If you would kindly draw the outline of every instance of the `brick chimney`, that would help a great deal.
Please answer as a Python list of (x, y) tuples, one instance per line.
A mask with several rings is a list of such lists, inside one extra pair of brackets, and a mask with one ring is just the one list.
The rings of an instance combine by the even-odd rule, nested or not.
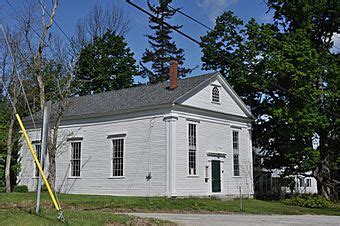
[(170, 63), (170, 71), (169, 75), (170, 79), (170, 84), (169, 89), (172, 90), (177, 88), (178, 86), (178, 62), (174, 60), (171, 60)]

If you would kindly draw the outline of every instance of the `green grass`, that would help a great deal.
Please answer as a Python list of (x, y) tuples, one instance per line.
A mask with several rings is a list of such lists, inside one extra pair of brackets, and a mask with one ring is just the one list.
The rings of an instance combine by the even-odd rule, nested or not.
[(29, 226), (46, 225), (92, 225), (121, 224), (133, 224), (141, 220), (137, 218), (125, 215), (113, 214), (109, 212), (93, 211), (87, 211), (65, 210), (64, 213), (66, 220), (63, 224), (57, 220), (57, 214), (55, 210), (51, 209), (43, 209), (40, 215), (36, 215), (33, 211), (33, 209), (0, 209), (0, 225), (25, 225)]
[[(4, 193), (0, 193), (0, 225), (27, 225), (29, 226), (48, 225), (125, 225), (176, 225), (173, 223), (155, 219), (148, 219), (131, 216), (119, 213), (113, 209), (103, 207), (104, 200), (101, 202), (96, 202), (98, 197), (103, 198), (104, 196), (67, 195), (59, 195), (60, 200), (64, 203), (63, 208), (63, 213), (66, 221), (62, 224), (57, 219), (58, 212), (55, 210), (47, 193), (42, 194), (41, 212), (39, 215), (35, 214), (35, 203), (36, 193), (12, 193), (8, 194)], [(92, 201), (95, 205), (92, 209), (91, 205)]]
[[(239, 199), (224, 201), (216, 199), (200, 198), (183, 198), (171, 199), (160, 197), (154, 197), (150, 198), (142, 197), (122, 197), (106, 196), (84, 195), (74, 195), (60, 194), (59, 198), (64, 209), (69, 210), (95, 211), (118, 212), (164, 212), (183, 213), (187, 212), (202, 213), (212, 212), (219, 213), (239, 213)], [(245, 213), (254, 214), (310, 214), (333, 215), (340, 215), (340, 204), (337, 204), (335, 208), (328, 208), (316, 209), (293, 206), (286, 205), (279, 201), (265, 201), (253, 199), (245, 199), (243, 204)], [(0, 194), (0, 208), (34, 208), (35, 204), (35, 193), (20, 193)], [(42, 195), (42, 206), (45, 208), (53, 208), (48, 194), (44, 192)]]

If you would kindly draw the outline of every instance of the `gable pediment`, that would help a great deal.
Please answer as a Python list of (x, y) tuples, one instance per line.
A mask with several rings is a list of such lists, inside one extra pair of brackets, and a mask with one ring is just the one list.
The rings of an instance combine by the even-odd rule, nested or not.
[[(241, 99), (221, 75), (220, 73), (216, 73), (216, 75), (198, 86), (190, 92), (180, 98), (176, 103), (180, 104), (180, 105), (193, 107), (225, 114), (238, 116), (239, 117), (254, 118), (253, 116), (244, 103)], [(220, 94), (218, 98), (216, 93)]]

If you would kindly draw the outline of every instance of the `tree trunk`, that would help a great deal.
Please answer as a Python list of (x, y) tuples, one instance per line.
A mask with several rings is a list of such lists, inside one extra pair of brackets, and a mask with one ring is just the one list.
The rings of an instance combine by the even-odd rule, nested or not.
[(11, 192), (11, 162), (12, 158), (13, 140), (13, 136), (14, 118), (12, 114), (10, 121), (9, 127), (8, 129), (7, 148), (6, 164), (5, 169), (5, 176), (6, 192)]
[(332, 199), (331, 198), (331, 192), (332, 186), (331, 188), (329, 169), (326, 163), (327, 162), (326, 158), (325, 160), (322, 160), (313, 172), (313, 174), (315, 178), (317, 181), (318, 194), (323, 196), (324, 197), (328, 200)]
[(51, 149), (54, 149), (54, 147), (51, 147), (47, 149), (51, 151), (49, 151), (49, 165), (48, 170), (49, 174), (48, 176), (48, 180), (52, 189), (55, 189), (55, 185), (56, 171), (56, 166), (55, 155), (55, 151)]

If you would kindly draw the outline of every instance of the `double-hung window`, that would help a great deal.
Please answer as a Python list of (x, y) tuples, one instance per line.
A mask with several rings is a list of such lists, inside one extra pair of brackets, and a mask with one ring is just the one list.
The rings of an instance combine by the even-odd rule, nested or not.
[[(35, 147), (36, 155), (39, 161), (40, 161), (41, 153), (41, 144), (35, 144)], [(36, 163), (35, 163), (33, 159), (34, 164), (35, 168), (34, 169), (34, 176), (37, 177), (39, 176), (39, 170)]]
[(188, 126), (188, 132), (189, 150), (188, 154), (189, 156), (188, 160), (189, 170), (189, 175), (196, 175), (196, 153), (197, 149), (196, 134), (196, 124), (189, 123)]
[(71, 166), (71, 177), (80, 177), (81, 165), (81, 142), (71, 142), (71, 158), (70, 162)]
[(124, 175), (123, 172), (123, 167), (124, 161), (123, 163), (124, 151), (124, 139), (122, 138), (118, 138), (120, 139), (113, 139), (112, 141), (113, 145), (113, 149), (112, 166), (112, 176), (115, 177), (121, 177)]
[(240, 176), (240, 170), (239, 153), (239, 132), (237, 131), (233, 131), (233, 162), (234, 176)]

